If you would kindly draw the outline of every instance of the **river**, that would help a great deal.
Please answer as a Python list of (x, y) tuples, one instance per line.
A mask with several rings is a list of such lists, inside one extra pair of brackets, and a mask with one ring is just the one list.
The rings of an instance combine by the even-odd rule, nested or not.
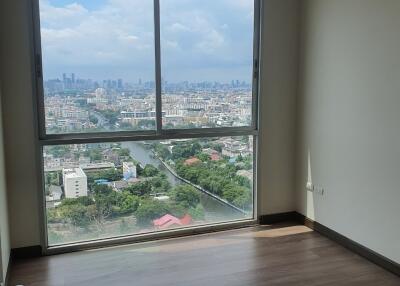
[[(235, 210), (212, 197), (198, 190), (200, 197), (202, 206), (203, 205), (205, 212), (205, 220), (208, 222), (217, 222), (233, 220), (240, 219), (244, 218), (243, 214)], [(159, 168), (163, 172), (165, 173), (168, 179), (172, 186), (174, 186), (185, 183), (179, 180), (164, 167), (158, 159), (153, 157), (152, 152), (146, 148), (144, 144), (139, 142), (123, 142), (121, 147), (129, 149), (133, 158), (141, 163), (143, 166), (147, 164), (151, 164)]]

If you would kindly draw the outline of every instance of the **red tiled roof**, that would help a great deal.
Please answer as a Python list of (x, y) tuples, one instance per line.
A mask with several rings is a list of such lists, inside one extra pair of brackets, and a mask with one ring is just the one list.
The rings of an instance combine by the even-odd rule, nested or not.
[(211, 154), (211, 156), (210, 156), (212, 161), (219, 161), (221, 159), (219, 155), (217, 154)]
[(187, 214), (181, 219), (176, 218), (176, 217), (169, 214), (167, 214), (162, 217), (153, 221), (154, 226), (160, 229), (163, 229), (168, 228), (172, 226), (183, 226), (188, 225), (190, 224), (192, 220), (191, 216)]
[(182, 225), (186, 226), (184, 225), (188, 225), (192, 222), (192, 218), (189, 214), (185, 214), (185, 216), (184, 217), (180, 219), (180, 221), (182, 224)]
[(201, 160), (197, 159), (199, 158), (194, 157), (186, 160), (185, 160), (184, 164), (187, 165), (193, 165), (201, 162)]

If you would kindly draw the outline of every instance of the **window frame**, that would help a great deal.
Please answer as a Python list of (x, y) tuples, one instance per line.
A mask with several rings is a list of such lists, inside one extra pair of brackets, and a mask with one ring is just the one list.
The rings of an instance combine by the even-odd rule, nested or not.
[[(160, 16), (160, 0), (154, 0), (154, 42), (156, 98), (156, 126), (155, 130), (137, 131), (82, 132), (74, 133), (46, 134), (46, 127), (44, 93), (44, 84), (42, 64), (42, 54), (39, 0), (31, 0), (30, 4), (32, 28), (31, 32), (32, 74), (33, 80), (34, 116), (37, 157), (37, 171), (39, 194), (38, 206), (40, 219), (41, 245), (44, 254), (52, 254), (118, 244), (150, 240), (236, 228), (254, 224), (258, 222), (258, 211), (260, 207), (260, 202), (257, 191), (259, 183), (258, 169), (259, 165), (259, 142), (260, 132), (259, 128), (260, 114), (259, 110), (260, 100), (260, 75), (262, 7), (262, 0), (254, 0), (253, 58), (252, 93), (252, 121), (249, 126), (237, 127), (203, 128), (173, 129), (162, 129), (162, 93), (161, 80), (162, 61), (161, 57)], [(69, 243), (58, 246), (49, 246), (47, 232), (47, 222), (46, 203), (44, 191), (44, 185), (43, 150), (44, 146), (109, 142), (160, 140), (221, 137), (247, 136), (253, 136), (253, 218), (220, 223), (214, 223), (171, 230), (167, 230), (142, 234), (135, 234), (74, 243)]]

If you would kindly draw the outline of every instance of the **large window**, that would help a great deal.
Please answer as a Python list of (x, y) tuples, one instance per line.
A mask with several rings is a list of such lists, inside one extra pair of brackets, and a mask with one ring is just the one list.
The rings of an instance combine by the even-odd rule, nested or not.
[(253, 20), (254, 10), (253, 1), (223, 1), (207, 0), (203, 1), (193, 0), (180, 1), (172, 0), (161, 1), (161, 39), (163, 127), (168, 128), (201, 128), (250, 126), (252, 115), (252, 81), (253, 59)]
[(259, 1), (196, 0), (36, 0), (34, 5), (35, 49), (37, 88), (38, 131), (42, 168), (46, 247), (65, 246), (82, 242), (95, 243), (102, 239), (134, 238), (144, 234), (156, 235), (170, 231), (249, 222), (256, 218), (256, 148), (258, 132), (257, 120), (259, 17)]

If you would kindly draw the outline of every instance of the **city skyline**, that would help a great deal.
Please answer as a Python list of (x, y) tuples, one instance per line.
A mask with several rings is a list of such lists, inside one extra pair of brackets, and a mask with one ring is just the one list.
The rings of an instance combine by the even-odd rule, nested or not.
[[(98, 84), (110, 81), (118, 83), (123, 82), (123, 83), (134, 84), (140, 85), (146, 83), (150, 83), (154, 84), (156, 80), (144, 80), (141, 78), (134, 80), (129, 81), (129, 80), (122, 78), (108, 78), (100, 79), (84, 78), (80, 77), (77, 73), (73, 72), (69, 73), (63, 72), (60, 76), (52, 78), (45, 78), (44, 81), (45, 84), (52, 81), (59, 81), (65, 83), (65, 81), (75, 83), (81, 81), (90, 81), (94, 83), (97, 82)], [(190, 81), (186, 80), (178, 81), (169, 81), (163, 78), (162, 79), (162, 83), (178, 84), (187, 83), (191, 84), (210, 83), (214, 83), (224, 85), (251, 85), (251, 82), (242, 81), (238, 79), (233, 79), (222, 82), (220, 81)]]

